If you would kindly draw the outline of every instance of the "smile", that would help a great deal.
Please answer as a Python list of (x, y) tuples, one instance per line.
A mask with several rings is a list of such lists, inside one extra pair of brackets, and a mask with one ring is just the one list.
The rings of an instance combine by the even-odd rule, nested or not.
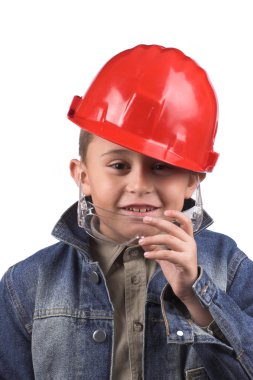
[(121, 212), (122, 210), (123, 214), (136, 216), (141, 217), (143, 217), (148, 214), (152, 215), (156, 215), (158, 211), (161, 207), (148, 204), (131, 204), (121, 207)]
[(154, 207), (140, 207), (142, 208), (138, 207), (125, 207), (127, 208), (123, 208), (128, 211), (135, 212), (143, 213), (150, 212), (156, 210), (156, 208)]

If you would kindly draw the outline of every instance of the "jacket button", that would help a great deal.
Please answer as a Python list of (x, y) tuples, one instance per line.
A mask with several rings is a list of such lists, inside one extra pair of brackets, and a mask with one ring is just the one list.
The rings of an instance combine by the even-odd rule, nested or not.
[(106, 332), (102, 330), (96, 330), (93, 334), (93, 340), (96, 342), (101, 343), (105, 341), (106, 337)]
[(98, 273), (94, 271), (93, 271), (90, 276), (90, 279), (92, 283), (97, 284), (98, 284), (100, 279)]

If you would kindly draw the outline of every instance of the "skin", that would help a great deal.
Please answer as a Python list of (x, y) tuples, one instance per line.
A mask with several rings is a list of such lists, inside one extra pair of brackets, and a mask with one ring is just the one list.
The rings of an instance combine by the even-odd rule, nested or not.
[[(93, 203), (103, 209), (112, 211), (115, 218), (106, 219), (108, 215), (101, 219), (100, 231), (106, 236), (116, 241), (120, 241), (122, 234), (122, 216), (116, 216), (123, 213), (125, 219), (136, 217), (143, 220), (141, 233), (144, 237), (139, 240), (139, 244), (145, 249), (145, 259), (157, 261), (176, 296), (186, 305), (194, 321), (201, 326), (207, 326), (212, 319), (208, 311), (201, 306), (193, 291), (192, 287), (198, 276), (197, 259), (197, 247), (194, 239), (191, 220), (181, 212), (185, 199), (190, 198), (197, 185), (197, 176), (188, 171), (176, 168), (157, 160), (140, 154), (95, 136), (88, 146), (85, 162), (81, 162), (73, 159), (70, 164), (71, 174), (77, 184), (81, 186), (82, 192), (86, 195), (91, 195)], [(124, 238), (130, 238), (135, 234), (139, 234), (140, 223), (131, 222), (124, 230), (126, 234), (130, 234)], [(198, 174), (200, 182), (205, 178), (205, 174)], [(171, 222), (176, 220), (180, 227)]]

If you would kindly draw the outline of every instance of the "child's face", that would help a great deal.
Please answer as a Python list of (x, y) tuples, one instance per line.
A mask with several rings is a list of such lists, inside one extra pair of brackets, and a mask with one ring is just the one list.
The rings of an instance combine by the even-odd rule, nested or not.
[[(108, 141), (95, 136), (88, 146), (85, 163), (80, 163), (74, 159), (71, 164), (71, 172), (76, 181), (79, 182), (81, 177), (81, 185), (83, 193), (91, 196), (94, 205), (113, 212), (123, 214), (132, 218), (134, 216), (142, 217), (146, 215), (162, 217), (165, 210), (182, 210), (185, 198), (190, 198), (196, 186), (196, 176), (189, 172), (168, 165), (158, 160), (140, 154)], [(120, 218), (115, 217), (105, 221), (101, 220), (100, 225), (101, 232), (108, 237), (116, 241), (121, 240), (123, 226)], [(140, 233), (139, 228), (141, 227), (132, 221), (125, 230), (126, 237), (130, 238)], [(143, 225), (141, 234), (146, 235), (145, 230), (148, 226)]]

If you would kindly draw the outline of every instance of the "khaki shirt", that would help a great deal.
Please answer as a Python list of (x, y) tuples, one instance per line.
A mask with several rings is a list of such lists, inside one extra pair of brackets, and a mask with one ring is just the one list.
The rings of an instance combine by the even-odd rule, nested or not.
[[(143, 356), (144, 314), (146, 299), (146, 292), (147, 284), (154, 272), (157, 264), (153, 261), (146, 260), (143, 254), (143, 250), (139, 245), (128, 247), (122, 245), (118, 245), (99, 239), (92, 239), (92, 255), (94, 260), (98, 262), (105, 276), (110, 296), (114, 309), (114, 344), (113, 357), (112, 380), (139, 380), (143, 378), (142, 360)], [(97, 231), (96, 233), (97, 237), (101, 236)]]

